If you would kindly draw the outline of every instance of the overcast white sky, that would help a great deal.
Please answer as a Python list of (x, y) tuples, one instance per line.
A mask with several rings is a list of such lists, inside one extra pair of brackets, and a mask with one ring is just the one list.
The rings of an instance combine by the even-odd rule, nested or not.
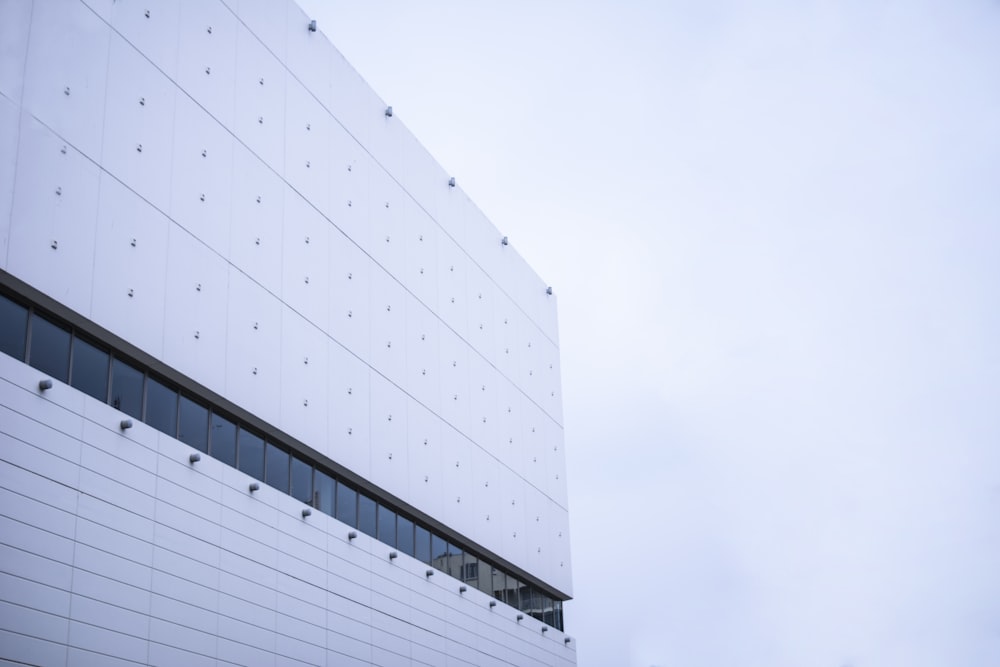
[(592, 2), (506, 0), (502, 2), (299, 0), (329, 38), (558, 294), (576, 598), (567, 608), (567, 632), (578, 639), (579, 665), (795, 667), (1000, 665), (1000, 3), (996, 0), (852, 0)]

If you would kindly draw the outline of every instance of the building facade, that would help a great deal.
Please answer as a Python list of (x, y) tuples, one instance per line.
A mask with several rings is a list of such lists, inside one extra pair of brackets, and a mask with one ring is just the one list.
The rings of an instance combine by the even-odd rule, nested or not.
[(426, 665), (575, 665), (576, 642), (566, 634), (561, 604), (572, 596), (555, 296), (293, 1), (287, 0), (0, 0), (0, 660), (39, 665), (211, 664)]

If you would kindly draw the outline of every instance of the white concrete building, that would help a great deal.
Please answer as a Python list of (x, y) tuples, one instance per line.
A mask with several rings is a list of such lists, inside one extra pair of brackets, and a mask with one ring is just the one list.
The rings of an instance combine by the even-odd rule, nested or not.
[(574, 665), (576, 642), (563, 632), (562, 602), (572, 596), (555, 296), (391, 111), (291, 0), (0, 0), (0, 663), (48, 665)]

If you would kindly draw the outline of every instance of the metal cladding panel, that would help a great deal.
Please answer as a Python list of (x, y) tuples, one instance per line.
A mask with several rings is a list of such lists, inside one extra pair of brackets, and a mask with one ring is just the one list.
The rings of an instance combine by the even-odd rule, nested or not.
[(497, 291), (497, 301), (494, 308), (494, 340), (496, 347), (496, 364), (501, 373), (516, 385), (519, 381), (519, 344), (522, 315), (512, 300), (505, 294)]
[(481, 448), (477, 447), (472, 450), (473, 502), (473, 515), (469, 523), (472, 527), (470, 537), (488, 548), (499, 551), (502, 546), (499, 539), (500, 516), (498, 512), (502, 498), (500, 484), (500, 464), (491, 454)]
[(322, 443), (327, 435), (328, 376), (329, 372), (328, 353), (328, 340), (323, 331), (287, 306), (283, 306), (281, 317), (281, 418), (279, 426), (286, 432), (306, 443)]
[(438, 246), (438, 299), (437, 312), (441, 319), (463, 339), (468, 339), (467, 274), (469, 269), (467, 257), (458, 245), (449, 239), (442, 237)]
[(434, 221), (440, 217), (439, 205), (442, 193), (448, 190), (449, 176), (411, 132), (405, 131), (401, 134), (402, 170), (397, 176), (404, 188), (426, 213)]
[(499, 432), (498, 395), (500, 378), (494, 367), (477, 354), (473, 353), (469, 355), (469, 393), (470, 413), (469, 436), (481, 447), (492, 453), (499, 450)]
[(439, 334), (439, 322), (431, 310), (410, 295), (406, 295), (405, 357), (406, 365), (403, 387), (423, 405), (436, 412), (440, 410), (441, 400), (441, 370)]
[(337, 342), (331, 341), (328, 346), (330, 387), (329, 392), (328, 435), (326, 448), (320, 447), (321, 451), (357, 474), (367, 476), (370, 470), (370, 421), (371, 409), (370, 402), (371, 370), (369, 366)]
[(348, 132), (338, 124), (334, 123), (331, 127), (330, 142), (331, 167), (330, 174), (330, 219), (343, 233), (364, 249), (368, 248), (370, 240), (368, 230), (368, 210), (369, 172), (372, 166), (370, 157)]
[(468, 342), (474, 350), (492, 364), (499, 363), (496, 357), (494, 307), (495, 286), (489, 278), (479, 267), (472, 265), (469, 269), (466, 288), (466, 301), (468, 305)]
[(441, 520), (447, 524), (465, 527), (469, 526), (475, 506), (473, 494), (472, 465), (472, 456), (471, 449), (476, 446), (455, 429), (444, 426), (441, 435), (442, 471), (441, 489), (442, 499)]
[(177, 83), (198, 105), (225, 127), (232, 128), (234, 116), (234, 102), (236, 75), (236, 40), (240, 24), (233, 12), (218, 0), (182, 0), (180, 4), (180, 19), (177, 37), (179, 44), (183, 46), (178, 52)]
[(27, 54), (29, 31), (23, 28), (30, 26), (32, 8), (31, 3), (19, 2), (5, 2), (0, 5), (0, 95), (17, 104), (21, 103), (23, 90), (25, 65)]
[(514, 563), (526, 563), (527, 543), (525, 531), (525, 490), (528, 486), (523, 479), (508, 469), (500, 469), (500, 484), (501, 500), (500, 504), (502, 553)]
[(234, 165), (229, 257), (234, 265), (274, 294), (281, 294), (282, 266), (282, 224), (284, 217), (284, 196), (286, 187), (282, 180), (262, 162), (240, 144), (234, 143)]
[(17, 166), (17, 149), (19, 141), (20, 129), (19, 108), (11, 101), (0, 95), (0, 268), (6, 268), (7, 262), (12, 208), (14, 195), (15, 174)]
[(360, 75), (335, 48), (330, 63), (332, 93), (329, 110), (350, 136), (361, 145), (367, 145), (371, 114), (385, 115), (386, 108), (377, 102), (373, 103), (374, 94)]
[(274, 352), (280, 349), (281, 333), (281, 303), (278, 299), (236, 268), (231, 267), (229, 273), (229, 290), (227, 334), (226, 378), (227, 396), (236, 403), (264, 419), (276, 424), (280, 417), (280, 357)]
[(331, 225), (308, 202), (292, 189), (288, 187), (285, 196), (282, 252), (283, 258), (282, 300), (321, 330), (326, 331), (329, 327), (330, 303), (328, 298)]
[(401, 281), (404, 275), (406, 241), (404, 233), (404, 215), (406, 195), (394, 180), (376, 165), (372, 170), (369, 179), (369, 236), (368, 249), (374, 260), (390, 274)]
[(505, 377), (498, 377), (497, 396), (498, 421), (496, 428), (498, 435), (498, 441), (494, 453), (504, 465), (517, 470), (521, 470), (522, 433), (521, 426), (523, 417), (522, 402), (522, 395), (518, 388)]
[(330, 215), (329, 183), (331, 176), (330, 129), (334, 122), (325, 108), (297, 81), (289, 79), (286, 90), (285, 117), (285, 167), (287, 182), (324, 215)]
[(390, 117), (385, 114), (386, 104), (373, 93), (363, 98), (367, 102), (369, 111), (366, 115), (368, 126), (366, 146), (377, 163), (387, 172), (397, 177), (402, 174), (403, 154), (403, 135), (409, 133), (396, 115)]
[(162, 357), (166, 276), (166, 252), (169, 220), (151, 205), (106, 173), (102, 173), (100, 181), (100, 199), (97, 224), (96, 251), (94, 259), (94, 297), (91, 311), (94, 321), (155, 357)]
[(80, 2), (61, 3), (39, 2), (32, 6), (32, 26), (45, 26), (32, 32), (29, 41), (24, 83), (24, 108), (70, 144), (95, 161), (100, 159), (104, 123), (105, 93), (111, 28)]
[(109, 57), (104, 139), (102, 153), (102, 167), (160, 210), (166, 212), (170, 207), (170, 200), (174, 119), (176, 86), (131, 45), (116, 35), (112, 37)]
[(329, 298), (330, 302), (329, 329), (330, 336), (367, 363), (371, 358), (371, 309), (370, 278), (373, 266), (367, 255), (339, 231), (332, 229), (330, 237), (330, 251)]
[(253, 34), (280, 60), (284, 60), (286, 55), (288, 5), (292, 4), (287, 0), (226, 0), (230, 8), (236, 8), (240, 19)]
[(370, 285), (371, 363), (374, 369), (396, 384), (405, 383), (406, 326), (407, 320), (406, 314), (407, 296), (405, 291), (394, 278), (376, 265), (372, 265), (372, 271)]
[(17, 155), (17, 178), (10, 177), (14, 187), (10, 221), (6, 268), (13, 274), (82, 313), (89, 314), (93, 279), (100, 171), (93, 163), (25, 113), (22, 117), (19, 148), (9, 154), (11, 160)]
[(229, 271), (227, 263), (212, 249), (177, 225), (170, 225), (168, 233), (164, 331), (164, 361), (174, 368), (221, 394), (225, 391), (227, 344), (227, 311)]
[(173, 162), (170, 210), (171, 218), (225, 258), (229, 258), (232, 213), (235, 200), (233, 180), (233, 139), (231, 133), (199, 105), (184, 94), (176, 97), (176, 112), (173, 151)]
[(465, 434), (469, 433), (470, 405), (469, 349), (465, 342), (444, 324), (439, 324), (440, 357), (441, 417), (454, 428)]
[(437, 249), (439, 230), (431, 217), (411, 197), (405, 197), (404, 202), (403, 225), (405, 265), (400, 279), (405, 287), (426, 306), (432, 308), (438, 303), (437, 262)]
[(140, 50), (153, 65), (171, 79), (176, 79), (177, 62), (179, 45), (177, 38), (180, 15), (180, 7), (178, 1), (152, 4), (128, 2), (114, 2), (110, 17), (111, 26), (126, 40)]
[(246, 28), (241, 27), (238, 31), (235, 94), (235, 117), (233, 126), (237, 137), (255, 154), (279, 175), (284, 175), (285, 95), (287, 72), (282, 63)]
[(442, 426), (438, 416), (415, 401), (408, 401), (407, 436), (410, 486), (409, 487), (409, 499), (416, 507), (420, 507), (431, 516), (440, 516), (444, 494), (442, 483), (443, 461), (442, 446)]
[(370, 480), (376, 485), (401, 498), (406, 498), (409, 494), (407, 431), (407, 406), (408, 398), (399, 388), (377, 373), (371, 373), (371, 459)]
[[(335, 51), (333, 45), (318, 32), (309, 31), (310, 20), (296, 3), (288, 3), (286, 44), (287, 48), (286, 64), (292, 73), (310, 92), (324, 108), (329, 109), (333, 90), (331, 79), (331, 70), (332, 58)], [(323, 26), (319, 25), (317, 30), (322, 31)]]

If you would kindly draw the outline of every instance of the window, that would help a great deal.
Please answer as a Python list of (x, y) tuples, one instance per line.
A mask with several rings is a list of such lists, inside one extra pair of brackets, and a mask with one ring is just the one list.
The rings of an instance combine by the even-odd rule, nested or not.
[(97, 347), (78, 337), (74, 337), (72, 351), (71, 386), (103, 402), (108, 402), (108, 385), (110, 356), (108, 352)]
[(414, 556), (422, 562), (431, 564), (431, 536), (430, 531), (418, 524), (415, 528), (415, 547)]
[(378, 510), (377, 539), (392, 547), (396, 547), (396, 514), (389, 508), (379, 503)]
[(236, 467), (236, 437), (237, 429), (234, 423), (214, 412), (211, 415), (210, 446), (210, 454), (214, 457), (233, 467)]
[(372, 537), (376, 537), (376, 518), (377, 510), (375, 501), (364, 493), (360, 493), (358, 505), (358, 518), (357, 527), (366, 534)]
[(0, 295), (0, 351), (21, 361), (25, 358), (28, 309)]
[(314, 474), (313, 504), (316, 509), (329, 515), (334, 516), (336, 481), (329, 475), (317, 469)]
[(478, 588), (478, 567), (479, 565), (476, 557), (466, 552), (464, 562), (461, 569), (461, 577), (462, 581), (469, 583)]
[(146, 383), (146, 397), (145, 422), (160, 431), (174, 437), (177, 431), (178, 395), (176, 391), (168, 387), (156, 379), (149, 377)]
[(238, 436), (238, 453), (237, 457), (238, 469), (256, 479), (264, 480), (264, 442), (263, 438), (241, 427)]
[(266, 446), (266, 464), (264, 481), (269, 485), (285, 493), (289, 493), (289, 482), (290, 456), (288, 452), (282, 449), (269, 441)]
[(70, 343), (70, 332), (63, 328), (35, 314), (31, 322), (31, 339), (29, 351), (30, 357), (29, 361), (30, 365), (62, 382), (68, 382)]
[(336, 518), (342, 522), (353, 527), (358, 527), (357, 498), (357, 492), (352, 488), (342, 483), (337, 483), (337, 492)]
[(396, 540), (398, 549), (410, 556), (414, 556), (414, 525), (412, 521), (402, 516), (397, 516)]
[(142, 412), (143, 373), (120, 359), (115, 358), (112, 363), (112, 374), (111, 405), (117, 409), (140, 420)]
[(187, 444), (203, 452), (208, 452), (208, 434), (209, 412), (208, 408), (183, 395), (179, 399), (179, 430), (178, 439)]
[(443, 572), (448, 573), (447, 561), (448, 555), (448, 544), (443, 538), (436, 534), (432, 534), (431, 541), (431, 565)]
[(293, 455), (291, 461), (291, 495), (303, 503), (313, 504), (313, 491), (312, 466), (300, 458)]

